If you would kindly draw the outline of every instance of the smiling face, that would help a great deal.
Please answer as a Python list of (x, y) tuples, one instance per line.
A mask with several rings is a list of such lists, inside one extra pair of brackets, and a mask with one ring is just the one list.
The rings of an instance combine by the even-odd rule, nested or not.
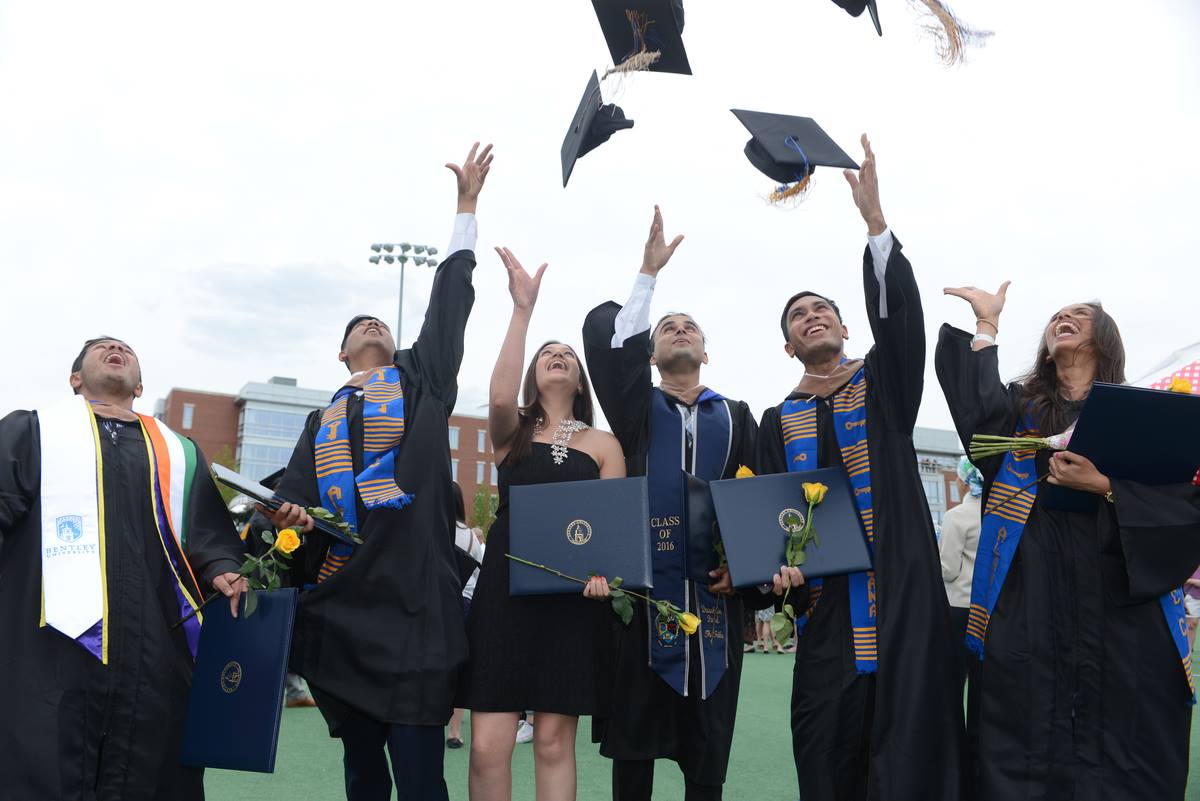
[(1095, 319), (1095, 309), (1089, 304), (1072, 304), (1063, 308), (1053, 315), (1047, 325), (1044, 334), (1044, 342), (1050, 358), (1056, 361), (1067, 356), (1075, 357), (1082, 351), (1092, 348)]
[(832, 303), (819, 295), (807, 295), (792, 302), (785, 315), (785, 325), (788, 339), (785, 349), (789, 356), (798, 358), (806, 364), (834, 358), (842, 353), (844, 341), (848, 339), (848, 332)]
[(100, 339), (88, 345), (79, 362), (79, 369), (71, 373), (69, 381), (75, 392), (89, 398), (118, 398), (123, 399), (140, 397), (142, 390), (140, 363), (131, 348), (124, 342), (114, 339)]
[(705, 340), (703, 332), (693, 318), (686, 314), (670, 314), (660, 320), (652, 335), (652, 347), (651, 364), (657, 365), (661, 371), (693, 370), (708, 362), (705, 350)]
[(367, 317), (358, 321), (348, 332), (339, 355), (339, 360), (346, 363), (349, 369), (351, 364), (358, 364), (360, 370), (390, 364), (396, 348), (394, 340), (388, 326), (376, 318)]
[(571, 347), (565, 344), (552, 342), (543, 346), (535, 358), (535, 379), (540, 394), (557, 389), (568, 388), (572, 394), (582, 391), (580, 381), (581, 369), (577, 356)]

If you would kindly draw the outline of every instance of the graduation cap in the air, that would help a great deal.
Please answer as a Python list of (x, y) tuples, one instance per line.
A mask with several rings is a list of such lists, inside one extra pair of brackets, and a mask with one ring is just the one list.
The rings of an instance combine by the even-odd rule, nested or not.
[(882, 36), (882, 31), (877, 6), (876, 0), (833, 0), (834, 3), (849, 13), (852, 17), (857, 17), (861, 15), (864, 9), (868, 11), (875, 28), (879, 36)]
[(859, 170), (859, 165), (852, 159), (810, 118), (732, 109), (739, 120), (753, 135), (744, 148), (745, 155), (757, 169), (780, 184), (770, 198), (774, 202), (793, 198), (803, 193), (807, 186), (809, 178), (817, 166), (823, 166)]
[(592, 0), (595, 10), (612, 58), (615, 70), (619, 72), (643, 71), (668, 72), (688, 75), (692, 74), (681, 36), (684, 25), (684, 13), (682, 0)]
[(561, 153), (563, 184), (565, 188), (577, 160), (609, 139), (613, 133), (634, 126), (634, 121), (626, 119), (623, 111), (616, 105), (603, 105), (598, 75), (594, 70), (562, 144)]

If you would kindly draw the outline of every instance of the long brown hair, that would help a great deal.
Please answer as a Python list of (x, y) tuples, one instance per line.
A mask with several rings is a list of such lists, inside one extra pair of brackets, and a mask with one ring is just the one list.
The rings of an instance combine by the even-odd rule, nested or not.
[[(1017, 380), (1024, 387), (1026, 399), (1031, 404), (1034, 422), (1039, 426), (1039, 435), (1046, 436), (1062, 433), (1071, 422), (1070, 402), (1061, 394), (1058, 384), (1056, 365), (1050, 354), (1043, 330), (1035, 363), (1027, 373)], [(1125, 351), (1122, 338), (1115, 320), (1097, 303), (1083, 303), (1092, 310), (1092, 339), (1080, 346), (1094, 349), (1097, 362), (1094, 381), (1120, 384), (1125, 382)]]
[(536, 366), (541, 353), (548, 345), (566, 345), (575, 356), (580, 372), (580, 391), (576, 393), (572, 405), (572, 416), (577, 420), (590, 426), (594, 426), (594, 413), (590, 384), (582, 361), (571, 346), (556, 340), (548, 340), (537, 348), (527, 368), (522, 386), (522, 396), (523, 404), (518, 408), (519, 422), (518, 430), (513, 436), (509, 459), (513, 465), (530, 455), (536, 421), (546, 416), (540, 400), (536, 377)]

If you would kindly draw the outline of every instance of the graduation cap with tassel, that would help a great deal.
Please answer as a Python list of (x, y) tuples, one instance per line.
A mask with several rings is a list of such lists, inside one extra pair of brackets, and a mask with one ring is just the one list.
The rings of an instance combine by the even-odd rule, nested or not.
[(848, 155), (810, 118), (736, 109), (731, 109), (733, 113), (752, 134), (744, 149), (747, 159), (762, 173), (778, 183), (767, 199), (773, 204), (802, 201), (811, 186), (812, 173), (819, 166), (858, 170), (860, 166)]
[(603, 103), (599, 77), (594, 69), (564, 140), (561, 149), (562, 177), (565, 189), (577, 160), (609, 139), (615, 132), (634, 127), (634, 121), (626, 118), (622, 109), (616, 105)]
[(681, 35), (684, 27), (684, 13), (682, 0), (591, 0), (613, 61), (613, 66), (604, 75), (646, 71), (692, 75)]
[[(976, 29), (962, 22), (943, 0), (909, 0), (910, 4), (922, 7), (933, 20), (923, 27), (936, 39), (938, 55), (947, 66), (963, 62), (967, 47), (981, 42), (992, 35), (991, 31)], [(835, 4), (854, 17), (860, 16), (864, 10), (868, 11), (878, 35), (883, 36), (876, 0), (832, 0)]]

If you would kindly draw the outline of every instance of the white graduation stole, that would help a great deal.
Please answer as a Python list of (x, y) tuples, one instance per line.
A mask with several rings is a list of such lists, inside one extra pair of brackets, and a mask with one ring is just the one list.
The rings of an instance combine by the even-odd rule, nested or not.
[(51, 627), (76, 640), (103, 619), (106, 609), (104, 556), (102, 476), (100, 472), (98, 430), (90, 405), (83, 396), (74, 396), (70, 402), (39, 412), (40, 444), (41, 553), (43, 605), (41, 625)]

